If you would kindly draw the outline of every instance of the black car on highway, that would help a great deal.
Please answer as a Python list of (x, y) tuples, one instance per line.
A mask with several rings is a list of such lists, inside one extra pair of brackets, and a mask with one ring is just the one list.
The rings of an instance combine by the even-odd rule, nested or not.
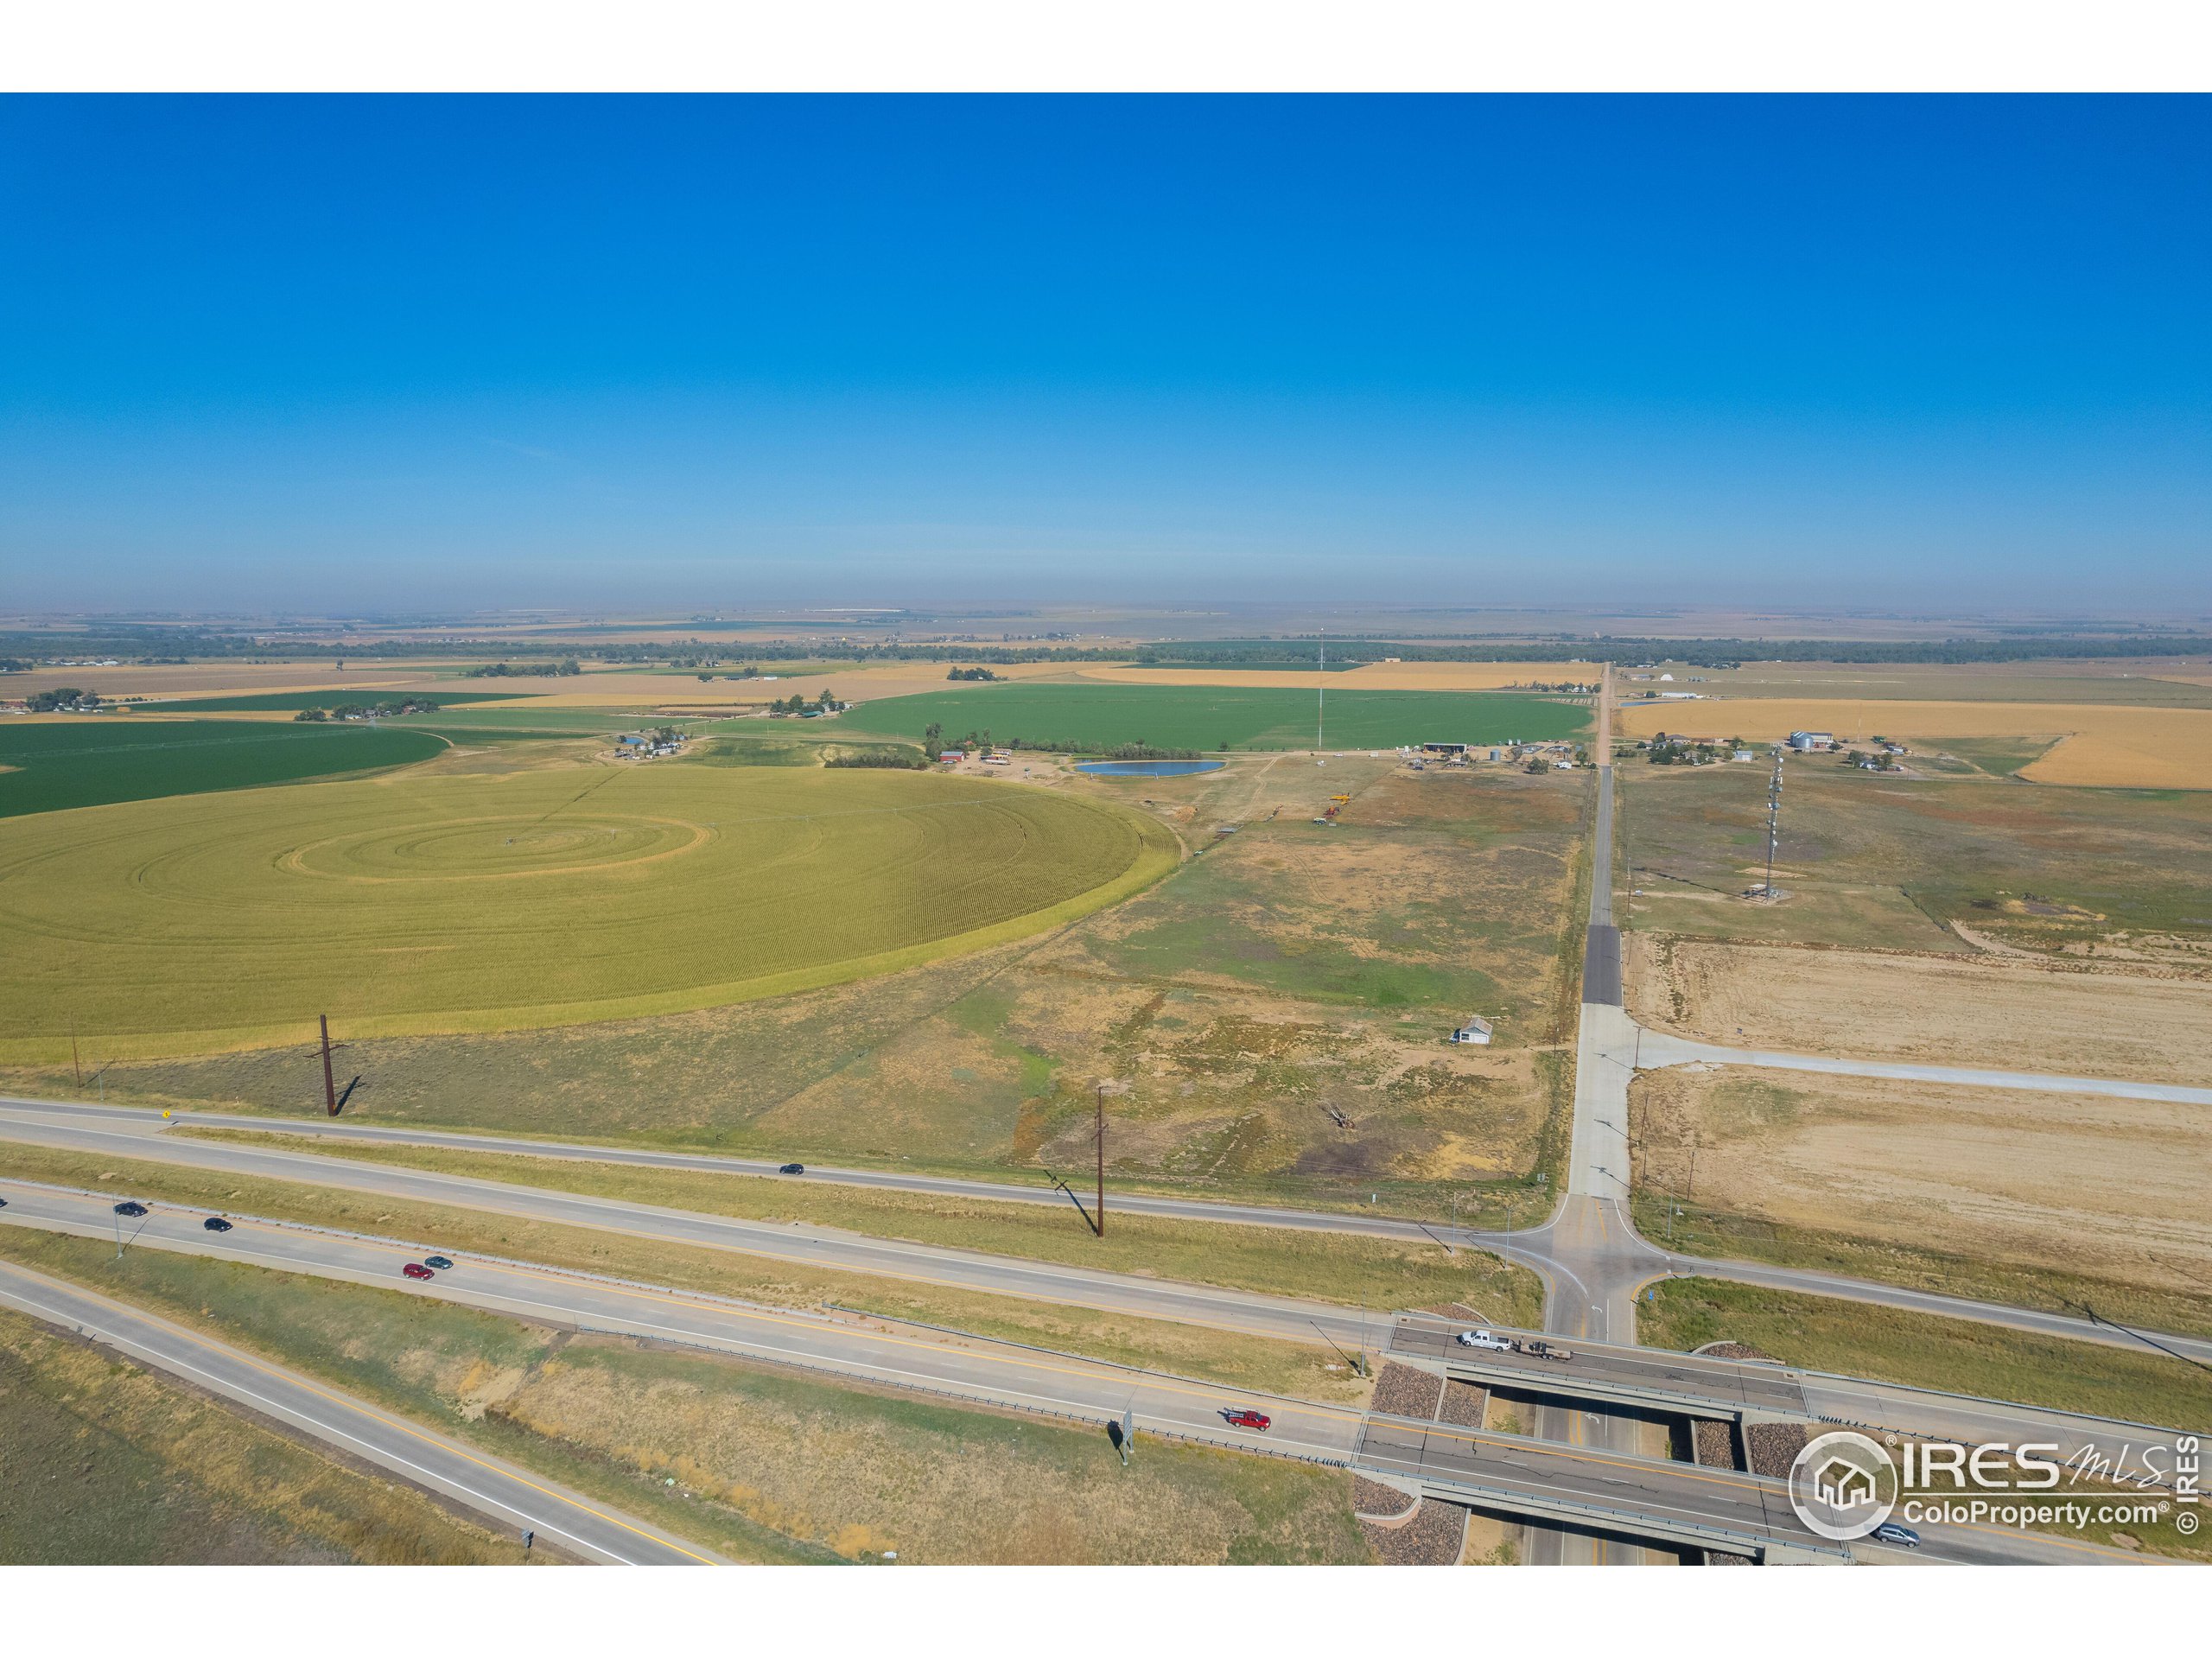
[(118, 1216), (132, 1217), (143, 1217), (149, 1213), (146, 1206), (134, 1200), (126, 1200), (113, 1205), (114, 1213)]
[(424, 1264), (435, 1270), (448, 1270), (454, 1267), (454, 1262), (442, 1255), (431, 1255), (424, 1258)]
[(226, 1233), (232, 1230), (234, 1224), (222, 1217), (211, 1217), (203, 1221), (203, 1230), (216, 1233)]
[(785, 1174), (804, 1174), (804, 1165), (798, 1162), (782, 1164), (778, 1173)]

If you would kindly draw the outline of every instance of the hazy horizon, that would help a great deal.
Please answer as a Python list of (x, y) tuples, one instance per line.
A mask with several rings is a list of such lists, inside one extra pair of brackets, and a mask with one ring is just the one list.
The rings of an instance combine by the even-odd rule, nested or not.
[(12, 609), (213, 613), (1219, 604), (1239, 594), (1316, 607), (1690, 607), (2127, 617), (2212, 611), (2212, 318), (2203, 303), (2212, 230), (2212, 115), (2195, 99), (14, 99), (0, 100), (0, 197), (14, 256), (0, 271), (0, 546)]

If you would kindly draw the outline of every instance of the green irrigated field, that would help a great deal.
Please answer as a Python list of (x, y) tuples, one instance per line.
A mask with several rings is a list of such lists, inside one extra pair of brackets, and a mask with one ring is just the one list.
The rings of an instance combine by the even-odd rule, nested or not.
[(228, 791), (398, 766), (427, 759), (448, 747), (442, 739), (425, 732), (382, 727), (134, 719), (11, 722), (0, 728), (0, 817), (174, 796)]
[[(919, 741), (934, 722), (949, 740), (986, 731), (997, 741), (1096, 749), (1140, 742), (1158, 747), (1197, 749), (1310, 749), (1315, 747), (1316, 696), (1303, 689), (1044, 683), (1016, 681), (866, 702), (841, 719), (842, 726)], [(1431, 741), (1481, 743), (1568, 738), (1586, 731), (1590, 719), (1586, 707), (1541, 697), (1495, 693), (1337, 690), (1328, 696), (1325, 746), (1333, 748), (1382, 748)]]
[(1006, 784), (920, 775), (658, 765), (421, 776), (160, 801), (21, 820), (0, 833), (0, 1052), (19, 1058), (67, 1054), (72, 1021), (117, 1053), (189, 1052), (294, 1036), (325, 1011), (346, 1034), (499, 1029), (696, 1008), (842, 981), (1020, 936), (1114, 900), (1173, 867), (1178, 853), (1169, 831), (1121, 807)]

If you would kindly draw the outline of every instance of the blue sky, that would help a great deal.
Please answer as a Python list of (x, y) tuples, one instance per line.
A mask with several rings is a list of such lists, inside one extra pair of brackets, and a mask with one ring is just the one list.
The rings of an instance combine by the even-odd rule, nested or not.
[(0, 117), (0, 606), (426, 609), (499, 605), (684, 606), (1281, 598), (1362, 604), (1690, 601), (2040, 608), (2212, 608), (2212, 102), (2150, 99), (10, 99)]

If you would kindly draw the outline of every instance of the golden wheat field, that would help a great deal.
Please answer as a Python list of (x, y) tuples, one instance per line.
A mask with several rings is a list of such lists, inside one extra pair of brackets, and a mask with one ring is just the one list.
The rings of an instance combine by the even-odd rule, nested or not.
[(1922, 702), (1846, 699), (1741, 698), (1667, 703), (1628, 703), (1618, 711), (1618, 728), (1625, 737), (1648, 737), (1659, 731), (1716, 738), (1736, 736), (1759, 742), (1777, 741), (1798, 729), (1830, 731), (1841, 741), (1865, 741), (1877, 734), (1921, 745), (1955, 738), (2040, 739), (2055, 746), (2018, 774), (2035, 782), (2090, 786), (2212, 789), (2212, 710), (2066, 703)]
[(841, 982), (1021, 936), (1114, 900), (1175, 864), (1173, 837), (1154, 821), (1116, 805), (1007, 783), (928, 775), (655, 764), (466, 775), (423, 773), (128, 803), (23, 817), (0, 826), (0, 1056), (67, 1060), (73, 1021), (122, 1056), (200, 1052), (296, 1033), (325, 1012), (358, 1035), (512, 1028), (696, 1008)]

